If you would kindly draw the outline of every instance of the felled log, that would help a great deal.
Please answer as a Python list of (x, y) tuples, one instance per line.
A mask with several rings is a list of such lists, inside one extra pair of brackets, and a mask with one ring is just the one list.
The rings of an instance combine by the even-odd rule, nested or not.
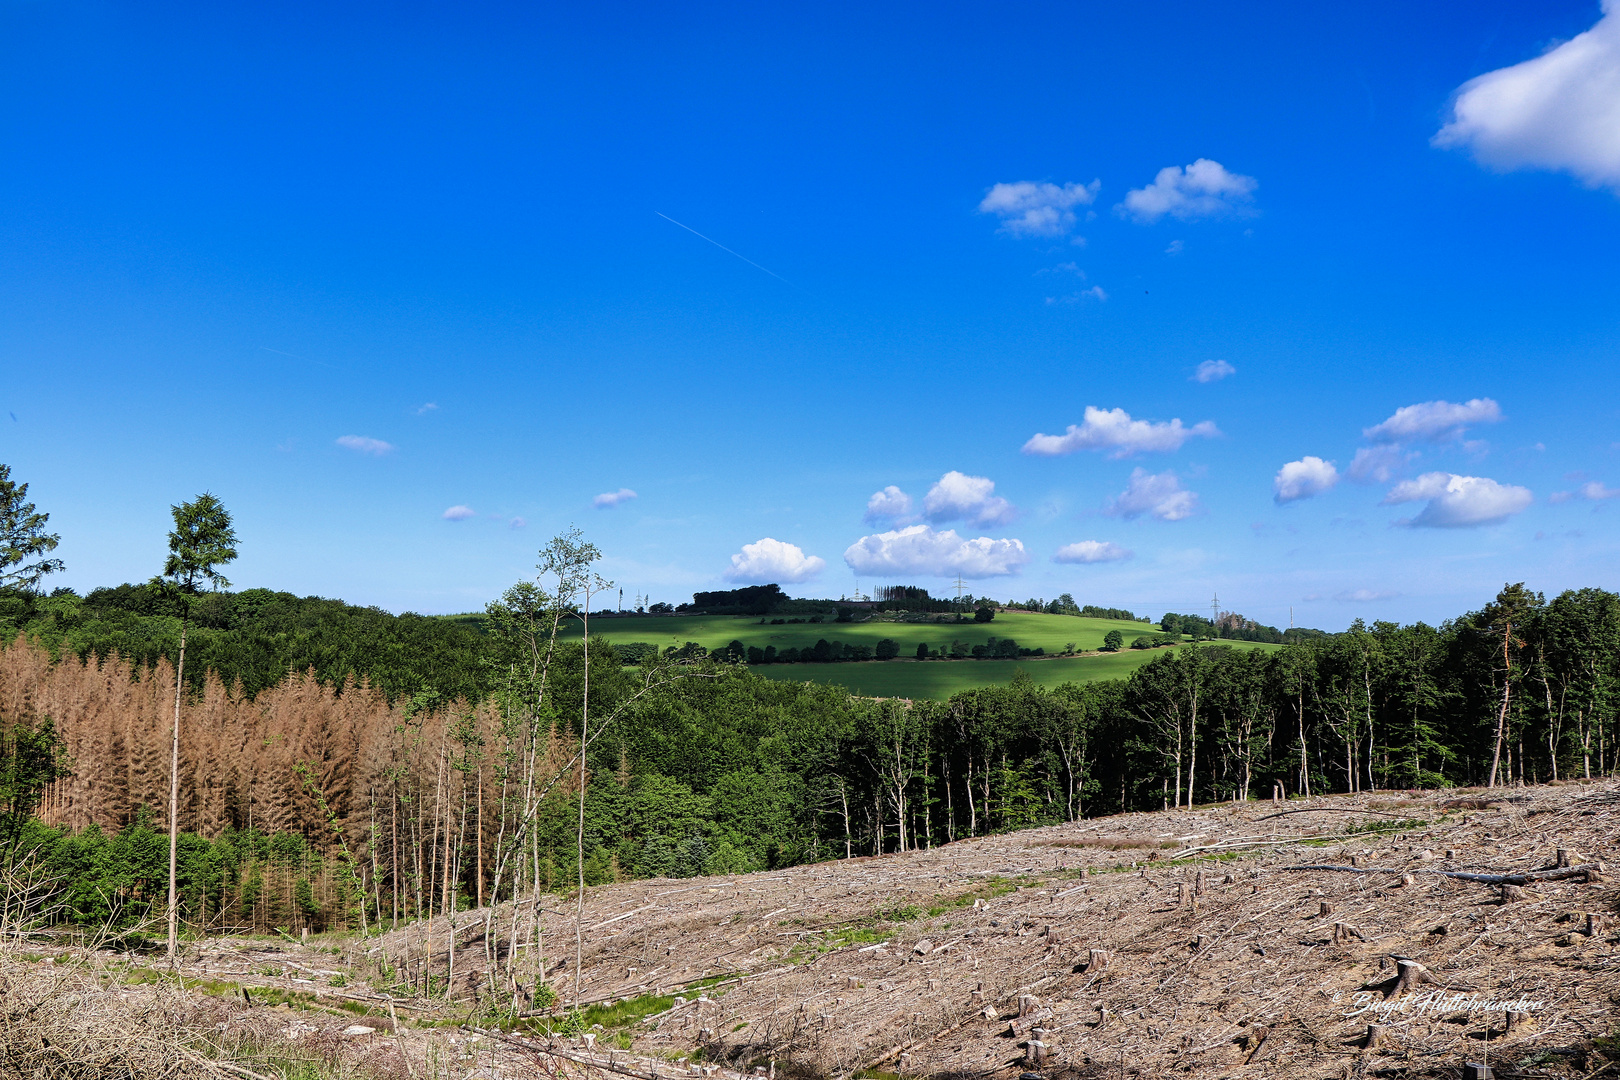
[[(1584, 863), (1570, 867), (1509, 874), (1476, 873), (1425, 868), (1416, 868), (1416, 873), (1431, 873), (1457, 879), (1492, 885), (1510, 885), (1521, 886), (1540, 881), (1563, 880), (1576, 877), (1593, 877), (1602, 871), (1602, 863)], [(1403, 869), (1319, 864), (1280, 867), (1285, 871), (1313, 871), (1359, 873), (1365, 874), (1380, 873), (1400, 875), (1409, 872)]]

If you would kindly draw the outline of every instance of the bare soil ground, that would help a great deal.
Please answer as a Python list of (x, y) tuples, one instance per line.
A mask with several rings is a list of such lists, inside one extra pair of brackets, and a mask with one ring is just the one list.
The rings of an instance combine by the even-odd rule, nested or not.
[[(1620, 1072), (1615, 1008), (1620, 999), (1620, 888), (1601, 870), (1620, 829), (1620, 785), (1608, 782), (1479, 792), (1374, 793), (1117, 816), (954, 843), (939, 848), (720, 879), (650, 880), (589, 889), (585, 900), (578, 1000), (597, 1030), (554, 1035), (575, 997), (573, 902), (547, 898), (544, 945), (549, 983), (563, 996), (552, 1018), (500, 1016), (533, 951), (521, 935), (509, 977), (511, 906), (458, 916), (455, 1001), (391, 996), (366, 986), (386, 961), (395, 972), (446, 974), (448, 919), (335, 947), (216, 939), (188, 954), (182, 973), (259, 1002), (234, 1005), (245, 1024), (278, 1000), (291, 1036), (334, 1038), (345, 1025), (375, 1028), (345, 1038), (412, 1075), (508, 1077), (608, 1071), (646, 1077), (747, 1074), (1054, 1077), (1244, 1076), (1248, 1077), (1459, 1076), (1464, 1063), (1490, 1061), (1500, 1076), (1604, 1076)], [(1448, 874), (1524, 875), (1506, 886)], [(345, 1003), (369, 1018), (319, 1012)]]

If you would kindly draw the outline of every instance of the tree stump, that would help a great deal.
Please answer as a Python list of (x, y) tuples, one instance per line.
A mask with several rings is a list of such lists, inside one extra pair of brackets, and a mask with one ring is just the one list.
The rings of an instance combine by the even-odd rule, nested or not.
[(1556, 849), (1555, 868), (1566, 868), (1575, 865), (1579, 862), (1579, 855), (1570, 849), (1560, 847)]
[(1202, 953), (1207, 949), (1209, 942), (1207, 935), (1199, 934), (1196, 939), (1193, 948), (1194, 953)]
[(1091, 974), (1102, 970), (1108, 966), (1110, 957), (1107, 951), (1099, 949), (1090, 949), (1088, 958), (1087, 973)]
[(984, 1004), (984, 996), (982, 990), (975, 990), (970, 992), (970, 1002), (973, 1006), (982, 1007)]
[(1500, 902), (1506, 904), (1525, 901), (1530, 898), (1530, 894), (1520, 886), (1510, 885), (1502, 885), (1501, 889)]
[(1186, 907), (1191, 898), (1191, 893), (1186, 883), (1182, 882), (1177, 884), (1177, 907)]
[(1469, 1062), (1464, 1064), (1462, 1075), (1463, 1080), (1494, 1080), (1494, 1071), (1487, 1064)]
[(1020, 994), (1019, 999), (1019, 1018), (1030, 1016), (1040, 1008), (1040, 1000), (1034, 994)]
[(1365, 1049), (1372, 1050), (1393, 1044), (1393, 1035), (1388, 1025), (1383, 1024), (1371, 1023), (1367, 1028), (1364, 1044)]
[(1046, 1044), (1038, 1039), (1032, 1038), (1027, 1042), (1025, 1060), (1027, 1067), (1038, 1068), (1042, 1066), (1045, 1058)]
[(1325, 901), (1321, 901), (1319, 905), (1319, 916), (1324, 917), (1329, 916), (1333, 911), (1332, 903)]
[(1402, 959), (1397, 962), (1399, 974), (1393, 989), (1387, 996), (1391, 998), (1402, 993), (1415, 991), (1418, 986), (1423, 984), (1442, 985), (1424, 966), (1414, 960)]
[(1532, 1018), (1530, 1013), (1522, 1011), (1511, 1011), (1506, 1013), (1504, 1035), (1511, 1035), (1522, 1032), (1525, 1027), (1531, 1023)]
[(1365, 861), (1362, 855), (1352, 855), (1350, 859), (1350, 863), (1352, 867), (1361, 867)]
[(1227, 873), (1222, 880), (1222, 884), (1228, 886), (1236, 884), (1236, 879), (1233, 874)]
[(1455, 849), (1445, 849), (1445, 859), (1449, 861), (1455, 859)]
[(1415, 876), (1411, 874), (1403, 874), (1400, 883), (1401, 887), (1408, 888), (1415, 886), (1416, 882)]
[(1205, 895), (1207, 889), (1205, 872), (1200, 870), (1195, 874), (1194, 885), (1194, 895), (1201, 896)]
[(899, 1070), (902, 1075), (910, 1072), (912, 1064), (912, 1055), (909, 1053), (903, 1053), (899, 1056), (898, 1063)]
[(1581, 932), (1586, 936), (1594, 938), (1602, 935), (1604, 919), (1602, 913), (1588, 912), (1585, 915), (1584, 925)]
[(1415, 861), (1424, 862), (1435, 861), (1435, 854), (1429, 849), (1423, 849), (1415, 857)]
[(1081, 868), (1079, 872), (1079, 880), (1084, 881), (1088, 879), (1089, 872), (1087, 868)]
[(845, 978), (845, 989), (850, 990), (854, 990), (859, 988), (859, 980), (853, 976)]

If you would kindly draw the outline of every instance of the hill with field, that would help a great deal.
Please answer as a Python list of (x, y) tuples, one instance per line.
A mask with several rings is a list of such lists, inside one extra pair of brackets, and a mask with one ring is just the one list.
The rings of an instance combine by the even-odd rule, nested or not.
[[(1129, 649), (1136, 638), (1164, 639), (1155, 626), (1141, 622), (1010, 610), (997, 613), (990, 623), (938, 614), (933, 622), (874, 617), (855, 623), (813, 616), (663, 615), (593, 616), (589, 633), (612, 644), (627, 658), (639, 655), (642, 647), (681, 648), (691, 642), (714, 654), (737, 642), (745, 649), (808, 650), (822, 640), (872, 649), (887, 638), (898, 646), (897, 658), (846, 663), (753, 663), (750, 670), (768, 678), (841, 686), (859, 695), (942, 700), (959, 691), (1008, 684), (1016, 671), (1023, 670), (1036, 685), (1050, 687), (1123, 678), (1159, 654), (1159, 649)], [(1010, 641), (1016, 645), (1018, 659), (972, 658), (972, 648)], [(1108, 633), (1119, 632), (1127, 647), (1117, 652), (1102, 652)], [(577, 620), (566, 629), (567, 638), (578, 641), (583, 627)], [(1242, 648), (1276, 648), (1243, 640), (1221, 643)], [(930, 659), (918, 661), (918, 646), (927, 646)], [(964, 656), (951, 659), (953, 648)]]

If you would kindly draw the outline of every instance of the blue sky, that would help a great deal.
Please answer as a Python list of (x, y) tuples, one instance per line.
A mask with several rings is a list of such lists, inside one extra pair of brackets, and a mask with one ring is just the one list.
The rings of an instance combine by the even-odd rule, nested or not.
[(960, 571), (978, 594), (1075, 598), (1150, 613), (1224, 605), (1266, 622), (1340, 628), (1356, 617), (1438, 620), (1480, 605), (1511, 579), (1548, 592), (1614, 581), (1620, 479), (1620, 16), (1583, 3), (914, 6), (148, 6), (0, 0), (0, 453), (62, 536), (60, 583), (82, 588), (149, 577), (161, 567), (169, 505), (210, 489), (235, 513), (242, 541), (234, 581), (425, 613), (475, 609), (531, 570), (538, 545), (574, 523), (605, 551), (604, 572), (632, 594), (677, 602), (728, 581), (777, 580), (798, 596), (906, 582), (941, 590)]

